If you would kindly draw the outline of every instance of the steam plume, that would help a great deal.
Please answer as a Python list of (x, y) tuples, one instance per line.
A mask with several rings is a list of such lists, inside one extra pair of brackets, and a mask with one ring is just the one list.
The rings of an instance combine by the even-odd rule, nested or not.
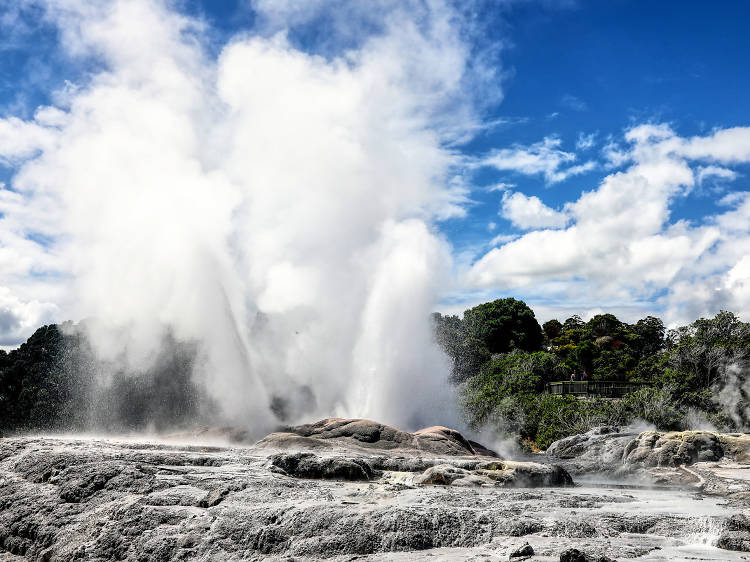
[(110, 3), (48, 0), (44, 12), (58, 27), (70, 56), (94, 59), (101, 69), (86, 82), (66, 91), (58, 107), (41, 109), (34, 120), (21, 123), (36, 151), (26, 149), (13, 183), (28, 209), (34, 209), (58, 272), (71, 277), (71, 294), (62, 311), (87, 322), (90, 341), (100, 358), (143, 372), (158, 358), (164, 336), (198, 344), (194, 377), (221, 407), (224, 420), (265, 429), (274, 421), (269, 404), (291, 419), (334, 414), (371, 417), (395, 424), (447, 423), (445, 401), (446, 362), (430, 338), (429, 314), (449, 264), (449, 252), (433, 227), (433, 220), (460, 214), (465, 192), (450, 179), (456, 156), (445, 146), (466, 131), (472, 109), (462, 96), (467, 75), (467, 49), (458, 36), (460, 26), (447, 24), (458, 16), (442, 4), (384, 3), (378, 30), (339, 56), (314, 56), (295, 47), (282, 29), (271, 35), (234, 37), (215, 58), (205, 50), (207, 27), (155, 0), (120, 0)]

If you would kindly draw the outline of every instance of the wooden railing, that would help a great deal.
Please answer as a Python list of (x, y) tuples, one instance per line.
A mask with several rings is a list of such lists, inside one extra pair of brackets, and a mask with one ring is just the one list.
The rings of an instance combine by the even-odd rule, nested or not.
[(550, 394), (562, 395), (591, 396), (617, 398), (651, 385), (647, 383), (641, 383), (610, 381), (564, 381), (562, 382), (554, 382), (546, 384), (546, 391)]

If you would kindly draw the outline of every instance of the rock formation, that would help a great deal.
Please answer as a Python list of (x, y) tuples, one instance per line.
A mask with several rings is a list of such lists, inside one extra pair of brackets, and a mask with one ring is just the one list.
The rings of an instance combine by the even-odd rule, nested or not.
[(724, 434), (706, 431), (661, 432), (655, 431), (636, 432), (628, 428), (621, 428), (610, 426), (604, 426), (593, 429), (586, 433), (565, 438), (552, 443), (547, 451), (547, 456), (566, 461), (575, 461), (565, 464), (575, 472), (593, 472), (598, 465), (600, 471), (615, 471), (648, 467), (676, 467), (702, 462), (718, 461), (723, 458), (739, 462), (748, 462), (750, 458), (750, 434)]
[[(64, 438), (8, 437), (0, 440), (0, 560), (63, 560), (335, 560), (467, 560), (472, 559), (507, 560), (512, 553), (531, 552), (547, 561), (573, 555), (572, 548), (587, 560), (638, 558), (656, 550), (668, 560), (672, 547), (686, 544), (707, 528), (717, 528), (716, 537), (724, 549), (750, 549), (747, 519), (739, 510), (687, 492), (669, 489), (667, 502), (683, 511), (665, 512), (663, 501), (652, 491), (570, 487), (571, 477), (564, 469), (548, 463), (508, 461), (477, 454), (477, 447), (452, 430), (433, 428), (412, 434), (365, 420), (326, 420), (268, 436), (256, 447), (209, 447), (170, 442), (145, 442)], [(744, 554), (722, 549), (720, 558), (737, 561)], [(711, 515), (695, 516), (709, 506)]]
[(468, 440), (459, 431), (439, 426), (429, 427), (413, 433), (405, 432), (391, 426), (363, 419), (326, 418), (315, 423), (286, 428), (282, 431), (270, 434), (255, 445), (259, 448), (304, 450), (343, 449), (363, 452), (386, 451), (393, 453), (458, 456), (465, 455), (495, 455), (486, 448), (479, 446), (480, 452), (476, 451)]

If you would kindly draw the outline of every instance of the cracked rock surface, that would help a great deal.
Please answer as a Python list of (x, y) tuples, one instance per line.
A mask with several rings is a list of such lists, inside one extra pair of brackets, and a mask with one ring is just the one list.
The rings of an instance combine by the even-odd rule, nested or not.
[[(0, 560), (393, 560), (504, 560), (527, 543), (533, 547), (533, 560), (557, 561), (564, 552), (576, 549), (592, 559), (691, 560), (742, 560), (748, 544), (747, 505), (686, 490), (626, 488), (606, 485), (570, 487), (570, 475), (560, 467), (538, 462), (514, 462), (472, 454), (457, 436), (434, 430), (415, 450), (413, 433), (395, 446), (372, 447), (383, 438), (366, 431), (360, 434), (368, 445), (309, 447), (269, 447), (269, 439), (259, 447), (207, 446), (101, 439), (22, 437), (0, 439)], [(348, 429), (342, 439), (358, 441)]]

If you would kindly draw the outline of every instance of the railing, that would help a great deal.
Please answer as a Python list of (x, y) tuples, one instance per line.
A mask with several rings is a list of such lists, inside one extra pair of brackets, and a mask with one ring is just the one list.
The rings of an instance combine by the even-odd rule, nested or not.
[(567, 381), (563, 382), (554, 382), (546, 384), (546, 390), (548, 394), (563, 395), (588, 396), (595, 396), (615, 398), (621, 397), (629, 393), (634, 392), (650, 385), (646, 383), (620, 382), (613, 381)]

